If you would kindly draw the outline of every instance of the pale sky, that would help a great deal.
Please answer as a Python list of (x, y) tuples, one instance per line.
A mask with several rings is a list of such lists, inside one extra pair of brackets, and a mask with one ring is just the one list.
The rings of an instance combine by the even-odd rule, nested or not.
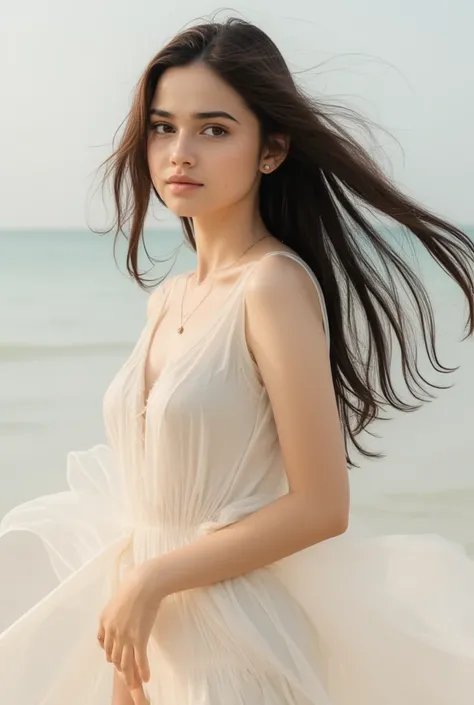
[[(180, 0), (169, 2), (142, 0), (86, 0), (76, 3), (61, 0), (0, 0), (0, 76), (1, 84), (0, 177), (0, 229), (102, 226), (104, 214), (94, 172), (110, 151), (112, 138), (127, 112), (135, 84), (150, 58), (184, 25), (220, 9), (220, 5), (204, 0)], [(305, 84), (328, 98), (343, 99), (387, 130), (400, 144), (383, 133), (377, 133), (387, 156), (384, 163), (401, 186), (432, 209), (461, 223), (474, 223), (474, 42), (474, 6), (471, 0), (333, 0), (324, 3), (313, 0), (238, 0), (223, 14), (236, 14), (261, 26), (279, 46), (293, 71), (300, 71), (327, 62), (304, 76)]]

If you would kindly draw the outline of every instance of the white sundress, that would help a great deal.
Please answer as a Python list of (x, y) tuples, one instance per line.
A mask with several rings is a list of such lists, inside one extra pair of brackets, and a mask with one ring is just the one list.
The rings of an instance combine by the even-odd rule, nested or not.
[[(245, 342), (244, 284), (256, 263), (248, 264), (217, 317), (188, 351), (164, 367), (146, 402), (144, 398), (144, 370), (147, 353), (161, 310), (148, 320), (135, 347), (104, 395), (104, 415), (108, 443), (68, 455), (67, 472), (70, 490), (38, 498), (12, 509), (0, 524), (0, 536), (13, 530), (31, 530), (42, 539), (58, 579), (58, 586), (0, 635), (0, 703), (15, 705), (110, 705), (113, 672), (96, 640), (99, 614), (127, 568), (243, 518), (286, 493), (288, 487), (271, 406)], [(241, 577), (167, 597), (161, 605), (149, 644), (151, 678), (145, 689), (151, 705), (471, 705), (474, 701), (474, 565), (460, 546), (436, 535), (362, 536), (351, 528), (344, 534)], [(301, 258), (286, 252), (269, 252), (266, 256), (287, 256), (300, 263), (313, 280), (322, 305), (327, 336), (327, 315), (319, 283)]]

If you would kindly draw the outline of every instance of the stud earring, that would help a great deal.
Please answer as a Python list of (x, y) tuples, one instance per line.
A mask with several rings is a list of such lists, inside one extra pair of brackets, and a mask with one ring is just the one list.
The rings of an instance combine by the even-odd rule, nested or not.
[(270, 169), (270, 165), (266, 164), (264, 166), (265, 171), (267, 171), (267, 173)]

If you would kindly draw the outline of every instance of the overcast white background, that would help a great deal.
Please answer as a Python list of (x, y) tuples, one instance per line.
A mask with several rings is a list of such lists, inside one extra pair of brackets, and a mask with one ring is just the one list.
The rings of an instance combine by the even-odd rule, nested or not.
[[(94, 195), (98, 180), (94, 170), (110, 152), (113, 134), (127, 113), (135, 84), (149, 59), (184, 25), (199, 17), (205, 17), (224, 6), (201, 0), (179, 0), (173, 3), (142, 0), (81, 0), (80, 4), (59, 0), (0, 0), (0, 121), (0, 228), (62, 228), (104, 224), (100, 193)], [(436, 211), (465, 224), (474, 222), (473, 184), (474, 180), (474, 92), (473, 63), (474, 6), (471, 0), (400, 0), (396, 3), (383, 0), (333, 0), (324, 3), (313, 0), (261, 0), (250, 2), (239, 0), (223, 13), (236, 14), (260, 25), (276, 41), (294, 72), (320, 66), (304, 76), (305, 83), (327, 97), (345, 101), (388, 130), (400, 144), (380, 132), (379, 138), (391, 165), (391, 174), (409, 193)]]

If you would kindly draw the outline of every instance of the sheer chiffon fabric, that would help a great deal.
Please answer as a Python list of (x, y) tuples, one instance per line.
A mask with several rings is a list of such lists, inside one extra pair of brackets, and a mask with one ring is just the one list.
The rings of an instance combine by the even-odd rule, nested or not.
[[(111, 702), (113, 670), (96, 640), (99, 614), (127, 570), (141, 562), (233, 523), (280, 497), (288, 488), (271, 407), (244, 339), (244, 283), (252, 271), (253, 263), (237, 283), (211, 330), (163, 372), (146, 401), (144, 397), (144, 363), (157, 318), (150, 318), (129, 358), (115, 376), (103, 399), (108, 444), (69, 454), (67, 462), (68, 491), (38, 498), (12, 509), (0, 524), (0, 536), (13, 531), (30, 531), (41, 539), (58, 585), (0, 635), (0, 701), (14, 705), (102, 705)], [(241, 577), (165, 598), (159, 611), (149, 644), (151, 676), (145, 690), (151, 705), (426, 705), (472, 705), (474, 694), (474, 565), (461, 547), (437, 535), (376, 535), (352, 522), (347, 533)], [(327, 316), (320, 286), (300, 257), (279, 251), (265, 256), (288, 256), (304, 267), (313, 281), (324, 310), (326, 332)], [(20, 566), (23, 555), (10, 556)]]

